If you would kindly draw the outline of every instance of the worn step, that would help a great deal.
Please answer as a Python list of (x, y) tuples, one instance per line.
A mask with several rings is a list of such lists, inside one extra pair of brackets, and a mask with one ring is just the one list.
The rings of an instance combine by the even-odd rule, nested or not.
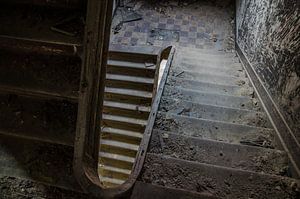
[(239, 59), (238, 58), (235, 54), (231, 53), (219, 52), (204, 50), (201, 51), (193, 50), (188, 53), (182, 52), (177, 53), (181, 56), (183, 56), (188, 59), (199, 59), (214, 62), (233, 63), (239, 63)]
[(107, 139), (101, 139), (100, 141), (100, 145), (104, 145), (109, 146), (120, 148), (134, 151), (138, 151), (139, 147), (139, 145), (125, 143), (125, 142), (116, 141)]
[(234, 68), (238, 70), (243, 68), (242, 67), (241, 63), (227, 62), (228, 63), (224, 62), (220, 61), (221, 62), (217, 62), (210, 60), (206, 60), (199, 58), (187, 58), (184, 56), (181, 58), (181, 62), (178, 64), (183, 64), (199, 66), (201, 67), (202, 66), (206, 67), (219, 68), (225, 69), (228, 68)]
[(171, 72), (170, 75), (170, 76), (184, 79), (196, 81), (200, 81), (210, 83), (219, 84), (236, 86), (241, 84), (241, 82), (246, 82), (243, 84), (247, 84), (248, 85), (247, 81), (249, 81), (244, 77), (239, 77), (226, 75), (220, 74), (211, 73), (207, 72), (202, 73), (198, 73), (191, 71), (183, 71), (179, 73), (175, 72), (176, 73)]
[(142, 199), (140, 198), (147, 199), (153, 199), (155, 195), (155, 199), (172, 199), (176, 198), (181, 199), (215, 199), (218, 197), (215, 197), (210, 194), (203, 194), (186, 190), (183, 188), (172, 188), (166, 187), (162, 185), (158, 185), (146, 183), (139, 181), (137, 181), (134, 186), (131, 197), (129, 198), (134, 199)]
[(200, 63), (206, 65), (217, 65), (222, 67), (225, 66), (230, 65), (237, 66), (241, 66), (241, 64), (238, 59), (229, 58), (225, 58), (216, 56), (210, 56), (202, 54), (200, 54), (197, 56), (186, 55), (182, 56), (182, 62), (189, 62), (191, 61), (196, 63)]
[(170, 98), (184, 100), (199, 103), (211, 105), (215, 105), (234, 108), (246, 109), (251, 110), (255, 110), (260, 111), (259, 102), (257, 99), (250, 97), (242, 96), (238, 96), (224, 95), (215, 93), (196, 91), (198, 90), (186, 89), (180, 87), (166, 86), (163, 95)]
[(216, 57), (221, 59), (222, 58), (235, 58), (237, 57), (236, 53), (227, 52), (221, 51), (214, 49), (201, 49), (197, 48), (183, 47), (179, 47), (176, 49), (178, 49), (176, 53), (179, 55), (184, 55), (188, 54), (186, 53), (187, 51), (189, 55), (193, 57), (201, 56), (208, 56), (216, 58)]
[(114, 167), (102, 165), (101, 166), (99, 163), (98, 168), (103, 169), (109, 171), (120, 173), (124, 174), (129, 175), (131, 174), (131, 170), (126, 169), (122, 169)]
[(127, 137), (138, 139), (141, 139), (143, 136), (143, 134), (139, 132), (131, 131), (120, 129), (108, 127), (102, 127), (101, 130), (102, 133), (105, 133), (109, 134), (122, 136)]
[(139, 105), (146, 106), (150, 106), (152, 101), (152, 92), (142, 91), (135, 90), (131, 89), (113, 88), (109, 87), (105, 87), (105, 100), (109, 101), (113, 101), (122, 103), (126, 103)]
[(147, 124), (147, 120), (143, 120), (134, 118), (130, 118), (126, 117), (118, 116), (103, 114), (102, 117), (102, 126), (116, 128), (124, 130), (133, 131), (143, 133), (145, 128)]
[(272, 198), (298, 198), (299, 194), (299, 181), (289, 178), (272, 175), (258, 173), (236, 169), (210, 165), (188, 161), (170, 157), (152, 154), (147, 154), (146, 160), (141, 175), (140, 180), (145, 183), (149, 183), (162, 186), (173, 188), (183, 189), (200, 193), (204, 193), (223, 198), (255, 198), (259, 199)]
[(152, 92), (153, 90), (154, 83), (154, 79), (152, 78), (141, 77), (135, 76), (122, 75), (110, 74), (106, 74), (106, 80), (105, 85), (108, 87), (119, 88), (132, 89), (136, 90), (147, 91)]
[(169, 76), (166, 85), (168, 86), (172, 86), (176, 87), (177, 86), (184, 89), (194, 90), (203, 92), (214, 93), (225, 95), (242, 96), (251, 96), (251, 98), (254, 94), (254, 91), (252, 87), (246, 86), (230, 85), (226, 85), (214, 83), (205, 82), (201, 81), (197, 81)]
[(108, 187), (120, 185), (124, 183), (126, 181), (124, 180), (120, 180), (115, 178), (109, 177), (107, 177), (99, 175), (99, 177), (101, 180), (101, 181), (104, 185), (104, 186)]
[(104, 101), (103, 106), (103, 113), (113, 115), (128, 117), (131, 117), (141, 119), (146, 119), (147, 121), (150, 111), (150, 107), (136, 105), (132, 104), (122, 103), (110, 101)]
[(174, 68), (173, 66), (171, 72), (174, 73), (179, 76), (180, 75), (186, 71), (191, 73), (202, 74), (202, 73), (215, 74), (221, 76), (221, 75), (225, 76), (240, 77), (245, 77), (246, 75), (243, 69), (243, 68), (238, 69), (236, 68), (228, 68), (208, 67), (201, 65), (194, 65), (183, 63), (181, 64), (177, 64)]
[(54, 186), (77, 191), (80, 191), (81, 189), (73, 175), (73, 147), (49, 144), (23, 139), (18, 139), (1, 135), (0, 136), (0, 177), (8, 176), (35, 181)]
[(166, 97), (163, 97), (160, 103), (160, 111), (171, 113), (177, 115), (181, 115), (212, 120), (221, 121), (239, 124), (243, 124), (253, 126), (268, 128), (273, 128), (267, 117), (265, 113), (261, 112), (247, 110), (235, 108), (229, 108), (220, 106), (195, 103), (188, 101), (174, 99)]
[(114, 154), (105, 152), (99, 152), (99, 157), (102, 158), (111, 159), (124, 162), (130, 163), (134, 163), (135, 159), (136, 158), (120, 155), (118, 154)]
[(6, 92), (18, 94), (31, 95), (52, 98), (77, 100), (80, 80), (80, 64), (81, 62), (79, 58), (72, 57), (54, 56), (31, 54), (26, 54), (6, 53), (0, 50), (0, 56), (2, 57), (0, 60), (0, 89), (2, 92)]
[(169, 132), (153, 130), (149, 151), (150, 153), (167, 155), (173, 157), (191, 161), (239, 169), (263, 173), (266, 173), (278, 175), (287, 175), (288, 169), (288, 158), (286, 153), (282, 151), (257, 147), (237, 145), (238, 144), (230, 144), (216, 141), (190, 137)]
[(142, 77), (154, 78), (156, 69), (156, 65), (153, 63), (135, 62), (125, 61), (113, 60), (109, 59), (107, 63), (107, 73), (112, 74), (126, 75), (131, 76), (131, 75), (135, 76)]
[(155, 128), (160, 130), (169, 131), (179, 134), (213, 140), (222, 141), (229, 143), (238, 144), (258, 146), (268, 148), (276, 148), (275, 135), (274, 130), (267, 128), (262, 128), (225, 122), (190, 117), (168, 113), (167, 114), (159, 112), (156, 119), (155, 124)]
[(161, 50), (161, 47), (149, 46), (148, 45), (145, 49), (145, 46), (134, 46), (115, 44), (110, 44), (109, 49), (109, 59), (112, 60), (117, 60), (133, 62), (143, 63), (149, 66), (149, 63), (155, 63), (157, 62), (157, 58)]
[(39, 141), (59, 144), (73, 146), (74, 142), (77, 110), (77, 105), (72, 103), (47, 100), (41, 100), (23, 97), (19, 97), (14, 95), (0, 95), (0, 134), (29, 139)]

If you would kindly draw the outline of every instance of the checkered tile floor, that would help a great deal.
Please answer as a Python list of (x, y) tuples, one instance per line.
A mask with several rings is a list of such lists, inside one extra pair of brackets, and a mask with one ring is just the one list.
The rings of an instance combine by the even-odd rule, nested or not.
[[(233, 7), (229, 7), (223, 8), (215, 6), (208, 2), (204, 1), (198, 1), (188, 6), (175, 6), (167, 8), (164, 13), (159, 12), (154, 6), (147, 3), (147, 1), (144, 1), (139, 9), (135, 10), (140, 14), (142, 13), (143, 19), (135, 22), (124, 23), (122, 28), (118, 34), (111, 34), (111, 43), (115, 44), (130, 45), (143, 45), (166, 46), (170, 44), (183, 47), (189, 47), (205, 49), (231, 50), (234, 44), (233, 23), (232, 14), (233, 16)], [(179, 31), (180, 38), (179, 41), (169, 41), (159, 40), (159, 39), (149, 42), (149, 34), (151, 30), (157, 28)], [(121, 14), (117, 12), (113, 23), (113, 27), (118, 23), (117, 18)]]

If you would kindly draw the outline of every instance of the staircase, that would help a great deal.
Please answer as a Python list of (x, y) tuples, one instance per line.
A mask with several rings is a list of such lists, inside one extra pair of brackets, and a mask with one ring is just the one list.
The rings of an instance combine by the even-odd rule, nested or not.
[(299, 198), (300, 194), (298, 180), (292, 178), (287, 154), (281, 148), (277, 140), (275, 131), (261, 105), (240, 62), (234, 53), (227, 53), (218, 51), (183, 48), (178, 48), (164, 90), (146, 159), (141, 175), (134, 188), (131, 198), (160, 198), (281, 198)]
[[(143, 136), (143, 134), (148, 123), (148, 119), (151, 109), (152, 100), (155, 93), (153, 90), (156, 86), (156, 72), (159, 67), (158, 53), (160, 49), (151, 47), (147, 48), (135, 49), (135, 47), (127, 47), (124, 49), (112, 45), (109, 54), (106, 77), (102, 119), (101, 124), (101, 133), (99, 159), (99, 164), (98, 169), (100, 180), (105, 188), (115, 187), (124, 183), (130, 177)], [(145, 52), (145, 49), (149, 50), (152, 52)]]

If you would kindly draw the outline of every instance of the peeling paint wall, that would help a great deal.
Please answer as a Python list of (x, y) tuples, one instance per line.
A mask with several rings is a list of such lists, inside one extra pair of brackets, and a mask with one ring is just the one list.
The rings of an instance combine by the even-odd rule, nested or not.
[(280, 109), (299, 141), (300, 141), (300, 5), (300, 0), (237, 0), (236, 8), (237, 10), (236, 29), (237, 33), (237, 42), (257, 72)]

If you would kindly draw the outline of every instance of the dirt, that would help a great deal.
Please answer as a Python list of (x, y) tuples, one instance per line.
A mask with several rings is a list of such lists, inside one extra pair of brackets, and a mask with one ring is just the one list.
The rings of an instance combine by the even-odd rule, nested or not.
[(93, 197), (80, 193), (71, 191), (58, 188), (49, 186), (42, 184), (26, 180), (24, 180), (12, 177), (1, 177), (0, 180), (0, 190), (1, 194), (0, 198), (3, 199), (34, 199), (74, 199), (91, 198)]
[(245, 148), (242, 146), (231, 146), (224, 143), (215, 144), (214, 142), (207, 140), (199, 140), (195, 138), (191, 138), (161, 131), (154, 131), (152, 137), (149, 150), (150, 153), (167, 155), (176, 158), (210, 164), (258, 172), (280, 175), (288, 175), (287, 158), (286, 154), (284, 152), (278, 151), (250, 148)]
[(178, 115), (189, 116), (189, 117), (209, 119), (219, 121), (229, 122), (237, 124), (242, 124), (254, 126), (267, 128), (271, 126), (269, 121), (266, 116), (266, 115), (261, 112), (247, 111), (249, 112), (240, 110), (238, 111), (234, 109), (225, 109), (219, 106), (219, 109), (212, 107), (195, 103), (183, 102), (180, 100), (174, 99), (176, 100), (162, 98), (159, 110), (164, 112), (171, 113)]
[(226, 169), (216, 169), (216, 168), (178, 160), (166, 157), (162, 157), (158, 155), (147, 155), (146, 162), (141, 175), (140, 180), (146, 183), (150, 183), (163, 186), (183, 189), (209, 194), (223, 198), (254, 198), (258, 199), (263, 198), (272, 198), (276, 199), (289, 198), (298, 198), (300, 195), (298, 181), (280, 177), (261, 175), (239, 171), (235, 171)]
[[(1, 136), (1, 144), (0, 151), (1, 157), (0, 172), (0, 190), (1, 188), (3, 198), (80, 198), (81, 194), (66, 190), (72, 189), (81, 192), (81, 190), (73, 174), (73, 148), (64, 146), (48, 144), (34, 141), (13, 138), (9, 137)], [(46, 184), (65, 188), (67, 189), (56, 188), (44, 185)], [(22, 178), (31, 179), (33, 180), (21, 180)], [(43, 182), (44, 184), (36, 183), (38, 182)], [(6, 177), (8, 176), (14, 176), (12, 177)]]

